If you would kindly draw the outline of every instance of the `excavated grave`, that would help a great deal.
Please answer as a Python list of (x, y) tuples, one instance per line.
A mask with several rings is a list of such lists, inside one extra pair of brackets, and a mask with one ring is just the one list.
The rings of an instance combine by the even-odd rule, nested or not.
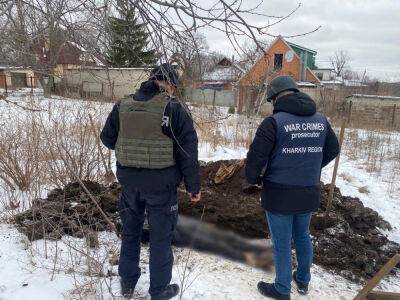
[[(364, 206), (358, 198), (342, 196), (339, 189), (335, 187), (332, 209), (329, 218), (325, 216), (329, 185), (321, 185), (321, 206), (319, 211), (314, 214), (310, 228), (314, 249), (314, 262), (351, 280), (358, 281), (370, 278), (396, 253), (400, 252), (400, 245), (387, 239), (381, 230), (391, 230), (390, 226), (377, 212)], [(260, 193), (248, 194), (244, 193), (245, 180), (243, 163), (235, 160), (203, 164), (201, 168), (202, 194), (202, 201), (198, 203), (190, 203), (183, 190), (179, 188), (179, 213), (213, 224), (222, 229), (229, 230), (248, 238), (260, 239), (268, 237), (268, 230), (265, 220), (265, 215), (260, 205)], [(64, 189), (55, 189), (49, 193), (46, 199), (37, 199), (33, 201), (31, 209), (17, 215), (14, 220), (30, 240), (45, 238), (58, 239), (66, 234), (78, 237), (87, 237), (89, 232), (96, 231), (110, 230), (109, 225), (77, 182), (68, 184)], [(109, 217), (120, 230), (120, 221), (118, 215), (118, 196), (121, 188), (116, 182), (107, 187), (95, 182), (85, 181), (84, 183)], [(224, 169), (226, 177), (215, 179), (221, 174), (221, 165)]]

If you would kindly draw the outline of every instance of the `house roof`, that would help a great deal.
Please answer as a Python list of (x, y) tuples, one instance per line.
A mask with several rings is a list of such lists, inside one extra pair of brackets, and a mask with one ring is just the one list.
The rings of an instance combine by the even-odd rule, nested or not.
[(32, 69), (30, 67), (18, 66), (2, 65), (0, 65), (0, 70), (7, 70), (11, 71), (14, 70), (28, 70)]
[[(108, 68), (105, 66), (85, 66), (84, 69), (87, 70), (106, 70), (135, 70), (150, 71), (154, 68), (150, 67), (131, 67), (133, 68), (125, 67), (120, 67), (122, 68), (116, 67), (108, 67)], [(76, 70), (79, 68), (67, 68), (67, 70)]]
[(343, 85), (343, 81), (335, 79), (336, 80), (324, 80), (320, 82), (324, 85), (326, 84), (327, 85)]
[(296, 84), (300, 87), (317, 87), (317, 85), (311, 82), (305, 81), (297, 81)]
[(217, 64), (217, 66), (230, 66), (232, 65), (232, 61), (229, 59), (225, 57), (221, 59)]
[(368, 85), (358, 80), (348, 80), (344, 79), (344, 80), (339, 78), (339, 79), (323, 81), (321, 81), (323, 85), (342, 85), (348, 87), (367, 87)]
[(395, 100), (400, 101), (400, 97), (394, 96), (386, 96), (376, 95), (358, 94), (352, 94), (352, 95), (345, 97), (348, 98), (352, 97), (357, 98), (369, 98), (373, 99), (388, 100)]
[(216, 68), (212, 71), (208, 72), (206, 72), (203, 77), (203, 80), (210, 81), (235, 81), (239, 78), (238, 77), (241, 72), (235, 66), (232, 66), (228, 67), (220, 68)]
[(335, 69), (331, 68), (316, 68), (311, 71), (317, 71), (321, 70), (322, 71), (327, 70), (332, 71)]
[(344, 81), (344, 85), (350, 87), (367, 87), (368, 85), (363, 82), (359, 80), (349, 80), (345, 79)]
[(239, 64), (236, 64), (235, 62), (234, 66), (242, 73), (245, 73), (246, 71), (244, 67)]
[(222, 85), (226, 83), (225, 81), (205, 81), (201, 83), (204, 85)]
[(308, 48), (306, 48), (302, 46), (295, 44), (291, 42), (287, 42), (286, 40), (286, 42), (289, 46), (298, 48), (305, 51), (312, 53), (314, 55), (315, 55), (318, 53), (314, 50), (312, 50)]
[(245, 70), (237, 64), (226, 58), (223, 58), (223, 59), (219, 61), (212, 71), (207, 72), (204, 74), (202, 79), (205, 81), (236, 81), (240, 75), (241, 74), (245, 72)]
[[(62, 64), (66, 65), (70, 64), (73, 65), (77, 65), (106, 66), (106, 60), (100, 55), (96, 53), (88, 51), (86, 49), (74, 42), (66, 41), (60, 48), (58, 53), (57, 60), (57, 64)], [(48, 51), (45, 45), (46, 44), (44, 39), (40, 39), (32, 45), (33, 50), (39, 57), (42, 62), (46, 62), (48, 58)]]

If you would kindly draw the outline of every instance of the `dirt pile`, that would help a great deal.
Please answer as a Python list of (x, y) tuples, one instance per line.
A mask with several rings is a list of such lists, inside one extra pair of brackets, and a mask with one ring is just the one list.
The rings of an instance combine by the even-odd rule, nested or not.
[[(400, 251), (400, 246), (388, 240), (379, 229), (390, 229), (390, 225), (381, 218), (377, 212), (363, 206), (362, 202), (356, 198), (342, 196), (339, 189), (335, 189), (332, 211), (328, 219), (323, 212), (326, 206), (329, 186), (321, 186), (321, 210), (313, 216), (310, 230), (313, 237), (315, 263), (335, 271), (352, 280), (356, 281), (363, 278), (370, 278), (395, 253)], [(214, 224), (220, 228), (230, 230), (249, 238), (264, 238), (268, 236), (268, 231), (265, 219), (265, 215), (260, 205), (260, 194), (256, 193), (251, 195), (243, 193), (243, 188), (245, 184), (244, 169), (243, 165), (235, 168), (235, 172), (229, 172), (229, 178), (222, 180), (220, 184), (215, 184), (215, 176), (220, 169), (222, 163), (228, 166), (238, 161), (227, 161), (204, 164), (201, 168), (202, 192), (203, 201), (195, 204), (189, 202), (187, 195), (183, 192), (179, 191), (179, 210), (181, 214), (200, 219), (204, 210), (203, 221)], [(66, 234), (78, 237), (86, 236), (87, 232), (92, 231), (111, 230), (87, 195), (77, 183), (71, 183), (62, 190), (57, 188), (51, 192), (46, 199), (35, 199), (30, 210), (16, 216), (15, 220), (20, 226), (22, 231), (32, 240), (39, 239), (44, 237), (57, 239)], [(118, 217), (117, 206), (120, 187), (115, 183), (108, 187), (92, 182), (84, 182), (87, 187), (97, 200), (102, 208), (112, 221), (120, 228), (120, 221)]]
[(400, 245), (389, 240), (380, 230), (391, 230), (390, 224), (383, 220), (381, 216), (373, 210), (364, 206), (361, 201), (357, 198), (342, 196), (339, 189), (335, 189), (332, 211), (328, 217), (325, 216), (325, 210), (330, 186), (326, 185), (321, 188), (321, 206), (319, 212), (313, 216), (310, 230), (313, 236), (314, 252), (315, 262), (327, 268), (335, 270), (345, 277), (352, 280), (356, 281), (360, 278), (370, 278), (396, 253), (400, 252)]
[[(99, 211), (79, 184), (77, 182), (68, 184), (64, 189), (55, 189), (50, 192), (46, 199), (35, 199), (32, 203), (31, 209), (15, 216), (15, 222), (20, 225), (20, 230), (27, 235), (30, 240), (35, 240), (43, 238), (54, 239), (58, 239), (65, 234), (77, 237), (83, 237), (90, 231), (98, 231), (111, 230)], [(98, 183), (89, 181), (84, 181), (85, 185), (111, 220), (120, 228), (120, 223), (117, 209), (120, 186), (116, 183), (106, 187)]]
[[(202, 202), (194, 204), (188, 201), (188, 197), (182, 193), (180, 194), (179, 213), (200, 219), (204, 208), (204, 214), (202, 218), (203, 221), (214, 224), (223, 229), (231, 230), (246, 237), (253, 238), (265, 238), (267, 235), (267, 227), (265, 221), (265, 215), (260, 203), (260, 198), (259, 194), (246, 194), (242, 191), (246, 183), (243, 166), (228, 179), (220, 184), (215, 184), (214, 179), (223, 161), (205, 164), (201, 167)], [(225, 164), (236, 163), (236, 161), (226, 161)]]
[[(314, 251), (314, 262), (320, 265), (337, 272), (349, 279), (356, 281), (360, 278), (369, 278), (375, 274), (395, 253), (400, 251), (400, 245), (390, 241), (383, 235), (379, 229), (391, 229), (390, 224), (383, 220), (379, 214), (373, 210), (364, 206), (358, 198), (342, 196), (339, 189), (335, 187), (332, 209), (328, 219), (324, 216), (329, 190), (329, 185), (321, 185), (321, 208), (313, 217), (310, 230), (313, 237)], [(242, 192), (245, 182), (244, 168), (239, 169), (230, 179), (218, 185), (214, 184), (214, 178), (220, 167), (221, 163), (230, 164), (237, 163), (234, 161), (219, 162), (205, 164), (202, 169), (203, 202), (197, 204), (193, 204), (186, 201), (180, 201), (180, 213), (200, 218), (205, 205), (203, 220), (216, 225), (222, 228), (232, 230), (249, 238), (264, 238), (269, 235), (265, 219), (264, 211), (260, 208), (260, 193), (248, 195)]]

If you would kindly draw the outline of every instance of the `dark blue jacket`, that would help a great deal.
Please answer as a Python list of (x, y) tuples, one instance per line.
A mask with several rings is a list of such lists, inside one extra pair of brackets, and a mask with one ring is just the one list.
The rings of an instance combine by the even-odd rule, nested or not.
[[(290, 180), (275, 182), (268, 179), (268, 170), (274, 164), (272, 160), (274, 152), (278, 146), (283, 146), (277, 144), (277, 123), (274, 117), (270, 116), (263, 120), (258, 129), (255, 137), (247, 155), (246, 168), (246, 177), (249, 183), (254, 184), (263, 182), (262, 203), (264, 209), (274, 212), (286, 214), (303, 213), (314, 211), (318, 209), (320, 196), (320, 186), (315, 181), (309, 185), (292, 183), (299, 183)], [(301, 92), (297, 92), (279, 98), (275, 104), (273, 113), (276, 115), (280, 112), (293, 115), (294, 118), (300, 117), (306, 119), (316, 114), (316, 104), (309, 96)], [(323, 143), (322, 158), (316, 158), (321, 163), (320, 168), (325, 166), (339, 154), (339, 145), (335, 134), (327, 120), (325, 136)], [(290, 176), (303, 176), (307, 177), (309, 170), (299, 167), (299, 169), (294, 171)], [(262, 170), (266, 170), (264, 175)]]
[[(198, 158), (198, 141), (197, 134), (194, 128), (192, 118), (188, 109), (183, 103), (172, 98), (166, 107), (164, 115), (169, 117), (170, 121), (170, 126), (162, 128), (164, 134), (174, 140), (174, 156), (176, 161), (176, 165), (172, 167), (161, 169), (148, 169), (124, 167), (117, 162), (117, 177), (121, 185), (133, 187), (140, 190), (159, 192), (171, 189), (176, 189), (183, 177), (186, 189), (190, 193), (197, 194), (200, 190), (200, 180)], [(110, 149), (114, 150), (117, 141), (119, 129), (119, 103), (116, 103), (108, 117), (100, 136), (104, 145)], [(156, 95), (160, 92), (158, 86), (152, 81), (147, 81), (141, 84), (141, 88), (132, 96), (135, 101), (147, 101)]]

